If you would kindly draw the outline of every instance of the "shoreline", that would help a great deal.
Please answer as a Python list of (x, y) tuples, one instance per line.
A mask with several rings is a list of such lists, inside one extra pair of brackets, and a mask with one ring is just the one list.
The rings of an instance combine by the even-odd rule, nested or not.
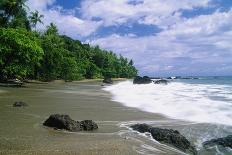
[[(47, 82), (42, 81), (38, 80), (25, 80), (24, 83), (35, 84), (42, 84), (57, 83), (79, 83), (94, 82), (101, 82), (105, 79), (101, 78), (97, 78), (99, 79), (87, 79), (77, 80), (71, 81), (59, 80), (55, 80)], [(112, 78), (113, 81), (121, 81), (130, 80), (129, 78)]]
[[(146, 154), (179, 154), (179, 152), (172, 147), (158, 143), (145, 134), (141, 134), (128, 128), (130, 124), (145, 123), (158, 127), (178, 130), (182, 134), (188, 138), (191, 142), (196, 143), (201, 136), (208, 132), (214, 134), (224, 128), (219, 126), (199, 123), (194, 123), (168, 118), (160, 114), (145, 112), (133, 107), (127, 107), (119, 102), (112, 101), (112, 94), (107, 91), (103, 90), (100, 82), (91, 80), (89, 81), (58, 83), (51, 83), (43, 85), (32, 84), (22, 89), (6, 88), (0, 88), (7, 91), (0, 94), (0, 102), (3, 104), (0, 108), (1, 115), (0, 116), (1, 123), (3, 127), (0, 130), (0, 154), (56, 154), (60, 155), (67, 154), (96, 154), (100, 155), (109, 154), (141, 154), (142, 151)], [(75, 120), (81, 120), (90, 119), (95, 121), (99, 126), (98, 131), (88, 132), (82, 132), (74, 133), (63, 131), (58, 131), (46, 128), (42, 126), (43, 121), (50, 115), (55, 113), (68, 114)], [(12, 103), (18, 100), (25, 101), (29, 106), (22, 109), (13, 108)], [(203, 133), (196, 133), (200, 130)], [(57, 150), (53, 152), (50, 150)]]
[[(140, 149), (141, 142), (136, 141), (132, 138), (127, 139), (127, 128), (120, 126), (122, 123), (141, 120), (141, 121), (146, 120), (161, 119), (164, 117), (153, 114), (146, 113), (134, 108), (125, 107), (119, 103), (111, 101), (111, 94), (102, 90), (102, 86), (98, 82), (91, 80), (91, 81), (64, 83), (51, 83), (43, 85), (31, 84), (20, 89), (8, 88), (1, 87), (0, 90), (6, 90), (6, 92), (0, 94), (0, 102), (4, 104), (0, 109), (1, 114), (0, 119), (3, 126), (0, 130), (0, 154), (73, 154), (81, 154), (85, 155), (90, 154), (138, 154), (137, 149)], [(93, 132), (83, 132), (73, 133), (53, 130), (43, 127), (42, 124), (49, 115), (55, 113), (69, 114), (74, 120), (80, 120), (91, 119), (97, 122), (99, 129)], [(13, 108), (12, 105), (17, 99), (26, 102), (29, 106), (21, 109), (19, 108)], [(52, 152), (49, 150), (57, 150), (56, 152)]]

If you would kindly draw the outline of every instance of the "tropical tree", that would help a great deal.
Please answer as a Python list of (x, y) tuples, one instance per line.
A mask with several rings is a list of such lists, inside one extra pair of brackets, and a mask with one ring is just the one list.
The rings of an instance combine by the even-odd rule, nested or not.
[(29, 32), (24, 29), (2, 28), (0, 30), (0, 43), (1, 41), (0, 48), (0, 70), (1, 80), (11, 78), (25, 78), (30, 75), (34, 73), (34, 67), (39, 65), (39, 63), (42, 58), (43, 54), (43, 50), (40, 45), (40, 42), (37, 37), (33, 32)]
[(29, 30), (30, 28), (29, 19), (28, 21), (26, 9), (27, 7), (25, 4), (25, 2), (28, 0), (1, 0), (0, 3), (0, 27), (11, 27), (15, 28), (19, 27), (21, 28), (25, 28)]
[(36, 27), (38, 23), (44, 24), (43, 23), (41, 19), (44, 18), (44, 15), (40, 15), (38, 11), (36, 10), (35, 12), (31, 12), (31, 15), (29, 16), (30, 22), (33, 28), (34, 27), (36, 31)]

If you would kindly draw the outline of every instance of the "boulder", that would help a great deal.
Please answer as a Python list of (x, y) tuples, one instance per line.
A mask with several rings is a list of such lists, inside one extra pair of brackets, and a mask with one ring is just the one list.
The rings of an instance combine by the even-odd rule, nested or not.
[(112, 84), (113, 84), (113, 82), (111, 78), (104, 78), (103, 83)]
[(206, 148), (210, 146), (217, 145), (223, 146), (224, 147), (228, 147), (232, 148), (232, 135), (229, 135), (229, 136), (221, 138), (215, 139), (210, 140), (203, 143), (203, 146)]
[(16, 101), (13, 105), (13, 107), (24, 107), (29, 106), (24, 102), (20, 101)]
[(62, 129), (74, 132), (81, 131), (91, 131), (97, 129), (98, 129), (98, 126), (94, 121), (90, 120), (86, 120), (79, 122), (71, 119), (69, 115), (53, 114), (54, 115), (50, 115), (50, 117), (42, 124), (45, 126), (51, 127), (55, 129)]
[(74, 132), (75, 131), (80, 131), (82, 130), (79, 122), (71, 119), (69, 115), (64, 115), (56, 114), (52, 114), (54, 115), (50, 115), (50, 117), (42, 124), (45, 126), (51, 127), (57, 129), (63, 129)]
[(149, 84), (153, 81), (147, 76), (141, 77), (140, 76), (136, 76), (133, 81), (133, 84)]
[(81, 128), (85, 131), (91, 131), (97, 129), (98, 129), (98, 125), (94, 122), (91, 120), (84, 120), (80, 122)]
[(194, 154), (194, 155), (198, 153), (197, 152), (196, 150), (187, 139), (176, 130), (168, 129), (166, 129), (156, 128), (146, 124), (134, 124), (136, 125), (132, 125), (131, 128), (142, 133), (147, 132), (149, 132), (154, 139), (162, 143), (163, 143), (174, 146), (175, 147), (187, 153)]
[(197, 152), (196, 150), (187, 139), (176, 130), (169, 129), (153, 128), (152, 127), (150, 134), (151, 132), (152, 137), (156, 140), (162, 143), (169, 144), (187, 153), (190, 153), (195, 155)]
[(163, 79), (159, 80), (153, 82), (156, 84), (166, 84), (164, 85), (168, 84), (168, 81)]
[(145, 124), (135, 124), (129, 127), (133, 128), (132, 129), (137, 131), (141, 133), (150, 132), (152, 127), (152, 126)]

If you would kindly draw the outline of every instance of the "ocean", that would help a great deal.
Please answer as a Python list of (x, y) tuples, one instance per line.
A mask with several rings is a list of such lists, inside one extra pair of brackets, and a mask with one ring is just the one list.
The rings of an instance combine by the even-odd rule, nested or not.
[[(112, 95), (112, 100), (120, 103), (125, 106), (136, 108), (142, 111), (164, 115), (166, 117), (172, 119), (177, 120), (177, 125), (167, 124), (164, 126), (159, 123), (145, 120), (144, 122), (155, 126), (160, 126), (164, 128), (171, 128), (178, 129), (192, 141), (197, 148), (202, 154), (207, 154), (207, 152), (203, 151), (202, 142), (215, 138), (226, 136), (232, 134), (232, 77), (196, 77), (193, 79), (179, 79), (169, 80), (170, 82), (166, 85), (150, 83), (152, 84), (133, 84), (132, 80), (121, 82), (111, 86), (105, 87), (104, 90), (110, 92)], [(219, 148), (215, 148), (211, 153), (216, 154), (232, 154), (232, 150), (220, 150)], [(190, 122), (185, 125), (181, 122)]]

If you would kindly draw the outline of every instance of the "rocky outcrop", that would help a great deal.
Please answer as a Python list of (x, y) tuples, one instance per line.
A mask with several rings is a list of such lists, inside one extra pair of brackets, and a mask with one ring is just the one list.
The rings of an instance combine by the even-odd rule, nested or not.
[(152, 82), (152, 80), (147, 76), (142, 77), (138, 76), (136, 76), (133, 81), (133, 84), (148, 84)]
[(103, 83), (109, 84), (113, 84), (113, 82), (111, 78), (104, 78)]
[(54, 114), (50, 116), (43, 124), (45, 126), (51, 127), (55, 129), (62, 129), (74, 132), (81, 131), (89, 131), (93, 130), (98, 129), (98, 125), (94, 122), (91, 120), (86, 120), (79, 122), (71, 119), (69, 115), (66, 115)]
[(229, 135), (229, 136), (221, 138), (215, 139), (210, 140), (203, 143), (203, 145), (205, 148), (215, 145), (220, 145), (224, 147), (228, 147), (232, 148), (232, 135)]
[(133, 128), (132, 129), (137, 131), (141, 133), (150, 132), (152, 127), (152, 126), (145, 124), (135, 124), (129, 127)]
[(16, 101), (13, 105), (13, 107), (24, 107), (29, 106), (24, 102), (20, 101)]
[(87, 131), (91, 131), (97, 129), (98, 129), (98, 125), (94, 122), (91, 120), (85, 120), (80, 122), (81, 128), (82, 130)]
[(155, 84), (166, 84), (164, 85), (168, 84), (169, 81), (162, 79), (160, 80), (154, 81)]
[(187, 139), (176, 130), (169, 129), (153, 128), (152, 127), (150, 134), (151, 132), (152, 137), (156, 140), (162, 143), (164, 143), (172, 145), (177, 148), (187, 153), (196, 154), (197, 154), (197, 152), (196, 150)]
[(168, 129), (166, 129), (156, 128), (146, 124), (134, 124), (136, 125), (132, 125), (131, 128), (139, 132), (143, 133), (145, 132), (149, 132), (155, 140), (159, 141), (159, 142), (171, 145), (187, 153), (194, 154), (194, 155), (198, 153), (197, 152), (196, 150), (187, 139), (176, 130)]

